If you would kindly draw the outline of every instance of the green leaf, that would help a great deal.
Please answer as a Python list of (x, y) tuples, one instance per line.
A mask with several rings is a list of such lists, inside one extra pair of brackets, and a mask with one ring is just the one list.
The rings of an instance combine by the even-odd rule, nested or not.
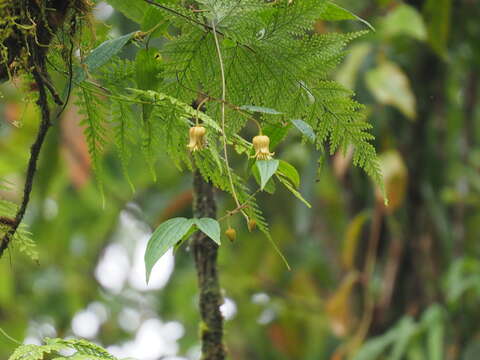
[(194, 223), (193, 219), (179, 218), (174, 218), (164, 222), (159, 226), (157, 228), (152, 235), (147, 245), (145, 254), (146, 276), (146, 280), (148, 281), (153, 267), (158, 260), (166, 253), (169, 248), (173, 246), (185, 236), (189, 231)]
[(9, 358), (9, 360), (22, 360), (26, 359), (31, 360), (42, 360), (46, 354), (48, 354), (64, 349), (64, 347), (56, 344), (52, 345), (46, 345), (40, 346), (38, 345), (28, 344), (26, 345), (22, 345), (18, 347), (15, 351)]
[(477, 340), (479, 339), (472, 339), (468, 344), (465, 349), (463, 355), (462, 360), (476, 360), (478, 359), (478, 355), (480, 352), (480, 341)]
[(135, 61), (136, 80), (138, 88), (144, 90), (157, 90), (158, 86), (161, 81), (160, 76), (163, 70), (163, 64), (157, 49), (152, 48), (147, 49), (140, 49), (137, 53)]
[[(275, 193), (276, 189), (276, 187), (275, 183), (272, 178), (269, 179), (265, 185), (262, 190), (270, 194), (271, 194)], [(261, 181), (260, 174), (259, 170), (257, 166), (252, 166), (256, 163), (252, 163), (251, 170), (252, 173), (258, 185), (261, 185)]]
[(269, 179), (274, 175), (277, 170), (279, 166), (279, 160), (273, 159), (269, 160), (260, 160), (256, 161), (256, 165), (259, 171), (261, 183), (260, 185), (262, 191), (263, 190)]
[(343, 85), (349, 89), (354, 90), (357, 79), (361, 68), (363, 64), (366, 60), (372, 49), (372, 44), (369, 42), (361, 42), (357, 43), (349, 48), (348, 55), (343, 63), (336, 73), (335, 77), (338, 82)]
[(239, 109), (243, 110), (268, 114), (273, 115), (279, 115), (283, 114), (283, 113), (271, 108), (257, 106), (251, 105), (244, 105), (239, 107), (241, 108)]
[(417, 330), (418, 326), (411, 317), (406, 317), (401, 320), (397, 326), (398, 328), (398, 332), (392, 349), (388, 359), (394, 360), (398, 360), (403, 359), (403, 357), (408, 348), (409, 343), (412, 338), (415, 334)]
[(379, 102), (383, 104), (391, 105), (397, 108), (407, 117), (412, 120), (416, 117), (416, 100), (410, 85), (409, 79), (398, 65), (388, 61), (383, 61), (379, 66), (367, 72), (366, 77), (366, 83), (368, 88)]
[[(160, 77), (163, 70), (163, 66), (161, 58), (159, 58), (159, 52), (153, 48), (147, 49), (140, 49), (137, 53), (135, 61), (135, 68), (136, 82), (139, 89), (146, 90), (157, 90), (158, 87), (162, 80)], [(147, 121), (152, 111), (153, 105), (147, 104), (142, 104), (143, 121)]]
[(347, 225), (345, 234), (342, 246), (341, 254), (341, 258), (342, 264), (344, 268), (349, 270), (354, 268), (355, 264), (354, 263), (359, 248), (358, 244), (361, 238), (362, 232), (363, 227), (367, 221), (371, 218), (371, 214), (367, 211), (363, 211), (356, 215)]
[(168, 95), (164, 93), (157, 92), (152, 90), (144, 90), (132, 88), (125, 89), (137, 95), (144, 101), (150, 101), (153, 105), (164, 102), (167, 102), (174, 106), (178, 110), (179, 110), (190, 117), (193, 118), (197, 117), (204, 122), (206, 126), (208, 126), (212, 128), (218, 132), (222, 131), (220, 126), (209, 116), (202, 111), (198, 111), (187, 104), (181, 101), (174, 97)]
[(121, 36), (117, 38), (105, 41), (92, 51), (84, 60), (83, 64), (86, 68), (86, 70), (82, 67), (79, 66), (74, 69), (73, 82), (77, 83), (81, 82), (85, 80), (87, 76), (87, 71), (92, 72), (108, 62), (114, 56), (134, 37), (137, 32), (131, 32), (131, 33)]
[(293, 185), (297, 188), (299, 187), (300, 183), (300, 177), (298, 172), (294, 166), (283, 160), (280, 160), (280, 162), (277, 173), (278, 174), (283, 176), (290, 180)]
[(262, 127), (262, 131), (264, 135), (268, 136), (270, 139), (270, 150), (274, 150), (279, 143), (283, 140), (288, 133), (289, 130), (291, 126), (291, 124), (284, 125), (281, 123), (272, 123), (266, 125)]
[(303, 197), (300, 192), (295, 189), (290, 183), (290, 182), (280, 176), (277, 176), (278, 180), (296, 197), (301, 201), (309, 208), (311, 208), (311, 204), (305, 199)]
[(315, 143), (315, 141), (316, 137), (312, 127), (309, 124), (302, 120), (298, 119), (297, 119), (290, 120), (294, 126), (308, 139), (313, 143)]
[(196, 218), (192, 220), (194, 220), (195, 224), (199, 229), (201, 231), (205, 234), (216, 243), (221, 246), (220, 233), (220, 226), (217, 220), (210, 218)]
[(420, 13), (413, 7), (405, 4), (402, 4), (398, 6), (387, 15), (382, 22), (381, 29), (379, 32), (382, 36), (391, 37), (399, 35), (406, 35), (422, 41), (427, 39), (427, 30), (423, 19)]
[(224, 37), (222, 41), (222, 47), (226, 49), (238, 47), (238, 43), (232, 39)]
[(398, 327), (394, 327), (384, 334), (380, 336), (375, 337), (367, 341), (357, 352), (353, 357), (353, 360), (369, 360), (378, 359), (381, 354), (392, 344), (396, 341), (399, 331)]
[(69, 348), (76, 351), (73, 358), (77, 359), (88, 360), (118, 360), (113, 356), (106, 350), (102, 347), (96, 344), (83, 339), (68, 339), (50, 338), (46, 338), (45, 341), (47, 345), (51, 346), (60, 345), (66, 348)]
[(443, 308), (439, 304), (434, 304), (427, 309), (422, 316), (421, 322), (427, 329), (427, 338), (428, 360), (442, 360), (444, 351), (443, 347), (445, 343), (445, 328), (444, 321), (445, 317)]
[(325, 2), (325, 7), (320, 17), (321, 19), (330, 21), (353, 20), (357, 20), (363, 23), (367, 26), (373, 31), (375, 31), (374, 27), (370, 23), (354, 14), (348, 10), (330, 1)]
[(129, 1), (121, 0), (107, 0), (107, 2), (124, 15), (131, 20), (137, 23), (141, 24), (145, 14), (150, 7), (145, 1), (141, 0), (127, 0)]
[(155, 7), (151, 6), (146, 12), (142, 20), (142, 27), (141, 25), (142, 30), (146, 32), (155, 29), (150, 35), (152, 37), (158, 37), (165, 33), (169, 23), (165, 18), (165, 15), (163, 11)]
[(445, 55), (449, 38), (451, 26), (452, 0), (427, 0), (424, 9), (424, 14), (427, 22), (429, 41), (433, 49), (440, 55)]

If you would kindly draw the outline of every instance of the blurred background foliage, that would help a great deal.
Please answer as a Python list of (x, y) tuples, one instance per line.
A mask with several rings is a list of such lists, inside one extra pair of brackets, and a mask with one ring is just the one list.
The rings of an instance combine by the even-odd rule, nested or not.
[[(351, 166), (351, 152), (328, 158), (317, 173), (318, 154), (307, 144), (299, 144), (299, 134), (292, 132), (288, 141), (275, 150), (278, 155), (301, 170), (302, 193), (313, 206), (311, 210), (283, 191), (261, 197), (274, 236), (293, 268), (289, 273), (260, 232), (249, 233), (243, 223), (234, 223), (238, 236), (234, 243), (225, 241), (220, 251), (219, 268), (225, 297), (226, 343), (232, 359), (339, 359), (369, 360), (380, 359), (437, 360), (448, 359), (477, 360), (480, 356), (480, 162), (479, 133), (480, 5), (477, 0), (340, 0), (336, 1), (370, 22), (376, 29), (349, 46), (346, 57), (333, 77), (356, 92), (358, 101), (367, 105), (382, 164), (390, 206), (386, 208), (378, 192), (364, 174)], [(0, 327), (17, 340), (38, 344), (43, 337), (85, 337), (106, 346), (114, 355), (144, 359), (197, 359), (199, 355), (196, 275), (188, 248), (181, 249), (174, 257), (169, 252), (155, 267), (149, 287), (144, 282), (143, 251), (152, 228), (162, 221), (175, 216), (191, 216), (191, 174), (179, 172), (161, 153), (158, 157), (156, 183), (142, 161), (132, 161), (129, 171), (137, 192), (132, 193), (117, 159), (107, 151), (103, 164), (105, 171), (105, 207), (98, 190), (74, 102), (51, 132), (43, 153), (27, 217), (40, 254), (38, 264), (13, 249), (0, 262)], [(19, 202), (25, 167), (38, 120), (32, 91), (24, 84), (3, 84), (0, 108), (0, 177), (12, 183), (12, 191), (0, 190), (2, 198)], [(103, 2), (97, 4), (91, 42), (97, 42), (135, 30), (138, 26)], [(358, 30), (365, 27), (361, 22), (317, 23), (317, 32)], [(6, 359), (16, 345), (0, 334), (0, 358)], [(231, 208), (230, 200), (218, 193), (219, 209)]]

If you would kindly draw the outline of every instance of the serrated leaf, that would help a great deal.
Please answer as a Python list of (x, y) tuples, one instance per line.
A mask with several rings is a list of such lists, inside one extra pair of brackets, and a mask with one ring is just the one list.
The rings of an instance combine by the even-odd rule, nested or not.
[(113, 356), (106, 350), (102, 347), (96, 344), (86, 340), (82, 339), (71, 339), (49, 338), (45, 339), (46, 344), (51, 346), (58, 345), (75, 350), (77, 352), (73, 358), (78, 359), (83, 359), (87, 360), (86, 356), (92, 360), (118, 360)]
[(259, 171), (260, 179), (260, 186), (261, 190), (263, 190), (269, 179), (274, 175), (277, 170), (279, 166), (279, 160), (273, 159), (269, 160), (260, 160), (256, 161), (256, 165)]
[(265, 107), (250, 105), (244, 105), (239, 107), (241, 108), (239, 109), (243, 110), (268, 114), (273, 115), (280, 115), (284, 113), (278, 111), (277, 110)]
[(166, 253), (168, 249), (172, 247), (188, 233), (194, 223), (193, 219), (179, 218), (173, 218), (162, 223), (154, 232), (148, 242), (145, 254), (146, 278), (147, 282), (148, 282), (152, 269), (156, 262)]
[(25, 345), (22, 345), (15, 350), (13, 354), (9, 358), (9, 360), (21, 360), (25, 359), (32, 360), (42, 360), (45, 354), (49, 354), (56, 351), (62, 350), (64, 347), (58, 344), (48, 345), (49, 344), (40, 346), (38, 345), (29, 344)]
[(201, 231), (205, 234), (216, 243), (221, 246), (220, 233), (220, 226), (217, 220), (210, 218), (196, 218), (192, 220), (194, 220), (195, 224), (199, 229)]
[(283, 160), (280, 160), (280, 162), (277, 173), (287, 178), (295, 187), (296, 188), (298, 188), (300, 184), (300, 177), (298, 172), (295, 168), (294, 166)]
[[(92, 72), (100, 67), (105, 64), (121, 50), (133, 37), (137, 32), (131, 32), (131, 33), (121, 36), (117, 38), (105, 41), (96, 48), (87, 56), (82, 64), (82, 66), (78, 66), (74, 68), (73, 82), (77, 83), (81, 82), (86, 79), (87, 75), (87, 71)], [(82, 67), (84, 66), (86, 70)]]
[(298, 119), (294, 119), (290, 121), (305, 137), (313, 143), (315, 143), (315, 141), (316, 137), (312, 127), (309, 124), (302, 120)]
[(326, 1), (324, 9), (320, 17), (321, 19), (330, 21), (353, 20), (357, 20), (363, 23), (367, 26), (373, 31), (375, 31), (374, 27), (370, 23), (365, 20), (354, 14), (348, 10), (330, 1)]

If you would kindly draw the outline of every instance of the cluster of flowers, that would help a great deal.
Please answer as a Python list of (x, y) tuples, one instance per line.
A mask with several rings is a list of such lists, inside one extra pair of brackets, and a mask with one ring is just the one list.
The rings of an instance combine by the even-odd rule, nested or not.
[[(270, 140), (268, 136), (261, 134), (256, 136), (252, 139), (252, 143), (255, 151), (254, 157), (258, 160), (270, 160), (275, 153), (269, 151)], [(186, 147), (192, 152), (202, 150), (206, 145), (205, 137), (206, 133), (206, 129), (201, 125), (195, 125), (189, 129), (189, 143)], [(225, 233), (228, 239), (233, 242), (236, 238), (236, 230), (229, 226)], [(248, 230), (251, 231), (255, 229), (256, 225), (255, 220), (251, 219), (248, 222)]]
[[(205, 146), (205, 139), (206, 129), (202, 125), (197, 125), (190, 128), (189, 133), (189, 143), (186, 147), (192, 152), (194, 152), (203, 149)], [(259, 134), (252, 139), (253, 146), (255, 150), (255, 154), (254, 157), (259, 160), (267, 160), (271, 159), (274, 153), (270, 152), (269, 149), (270, 140), (268, 136)]]

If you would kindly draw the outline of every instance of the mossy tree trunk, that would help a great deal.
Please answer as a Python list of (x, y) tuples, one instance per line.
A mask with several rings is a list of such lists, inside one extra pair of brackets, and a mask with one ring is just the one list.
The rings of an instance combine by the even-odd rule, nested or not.
[[(223, 345), (223, 318), (220, 310), (220, 306), (223, 301), (220, 288), (217, 267), (217, 259), (218, 245), (201, 232), (199, 230), (193, 237), (192, 242), (193, 254), (197, 271), (199, 290), (199, 306), (201, 318), (200, 334), (202, 343), (202, 360), (221, 360), (225, 359), (225, 349)], [(194, 173), (194, 182), (193, 186), (194, 194), (194, 213), (197, 218), (207, 217), (216, 218), (216, 205), (214, 195), (214, 189), (212, 185), (204, 180), (197, 169)]]

